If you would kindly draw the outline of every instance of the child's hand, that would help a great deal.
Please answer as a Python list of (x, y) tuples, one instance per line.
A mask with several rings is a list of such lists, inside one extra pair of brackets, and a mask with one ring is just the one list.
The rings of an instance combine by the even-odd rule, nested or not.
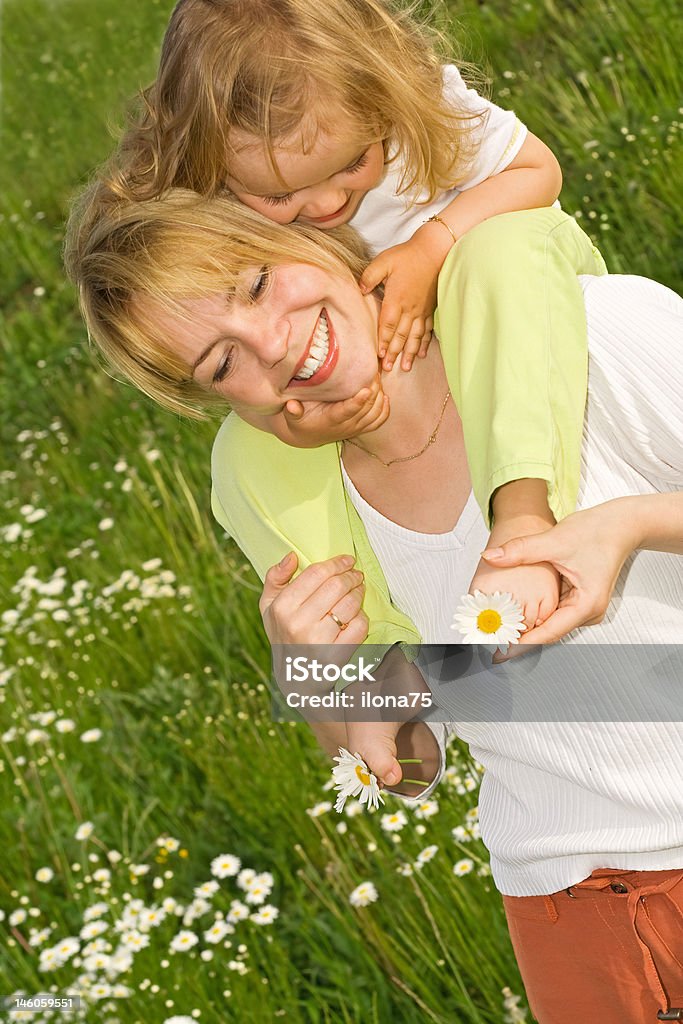
[[(470, 593), (479, 590), (485, 593), (511, 593), (521, 606), (527, 630), (531, 630), (544, 622), (557, 608), (560, 598), (560, 574), (548, 561), (508, 568), (498, 567), (482, 559), (470, 585)], [(551, 528), (546, 520), (530, 516), (495, 524), (486, 549), (498, 548), (513, 539), (547, 531)]]
[(554, 643), (579, 626), (599, 624), (604, 618), (617, 580), (626, 560), (637, 545), (637, 531), (634, 526), (635, 518), (624, 504), (625, 499), (613, 499), (602, 504), (573, 514), (536, 536), (508, 539), (498, 551), (490, 550), (491, 563), (523, 567), (544, 558), (563, 574), (563, 592), (558, 608), (543, 626), (522, 636), (519, 647), (509, 649), (508, 654), (494, 659), (498, 661), (522, 654), (526, 645)]
[(272, 433), (285, 443), (298, 448), (311, 448), (374, 431), (384, 423), (389, 414), (389, 398), (382, 392), (379, 375), (372, 385), (363, 389), (350, 399), (333, 403), (289, 400), (281, 413), (270, 416), (260, 416), (247, 410), (236, 409), (239, 415), (252, 425), (266, 432)]
[(379, 355), (383, 362), (383, 370), (390, 370), (398, 356), (402, 353), (401, 366), (404, 370), (410, 370), (416, 355), (425, 356), (432, 336), (433, 316), (437, 300), (437, 281), (442, 259), (436, 258), (424, 241), (416, 238), (384, 251), (370, 263), (361, 277), (360, 286), (365, 293), (369, 293), (381, 283), (386, 282), (379, 323)]

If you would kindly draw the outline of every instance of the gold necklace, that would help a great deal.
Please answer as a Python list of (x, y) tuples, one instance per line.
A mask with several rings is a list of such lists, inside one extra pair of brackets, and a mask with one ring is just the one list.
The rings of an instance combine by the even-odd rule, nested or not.
[(389, 467), (397, 463), (401, 463), (414, 460), (421, 456), (436, 440), (445, 412), (448, 401), (451, 396), (450, 390), (448, 390), (444, 399), (437, 422), (434, 428), (423, 447), (417, 453), (407, 456), (399, 457), (386, 461), (382, 459), (376, 454), (366, 449), (355, 441), (351, 439), (345, 439), (345, 443), (351, 444), (356, 447), (366, 455), (377, 460), (385, 467)]

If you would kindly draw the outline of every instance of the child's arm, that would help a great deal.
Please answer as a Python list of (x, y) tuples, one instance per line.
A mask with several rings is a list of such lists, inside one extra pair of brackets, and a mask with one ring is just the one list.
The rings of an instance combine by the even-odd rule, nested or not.
[(431, 318), (436, 306), (437, 279), (445, 259), (455, 241), (479, 223), (497, 214), (549, 206), (558, 198), (562, 182), (561, 168), (553, 153), (541, 140), (529, 133), (516, 156), (504, 169), (460, 193), (440, 213), (437, 219), (429, 219), (417, 230), (409, 241), (382, 252), (366, 269), (361, 279), (361, 287), (368, 293), (384, 280), (385, 290), (379, 326), (379, 353), (385, 370), (389, 370), (402, 351), (402, 368), (409, 371), (416, 353), (424, 354), (431, 329)]
[[(521, 606), (527, 630), (531, 630), (545, 622), (557, 609), (560, 598), (561, 573), (547, 561), (508, 568), (482, 558), (470, 586), (470, 593), (477, 591), (490, 594), (497, 592), (513, 594)], [(530, 536), (539, 536), (554, 526), (556, 521), (549, 507), (546, 480), (529, 478), (512, 481), (498, 488), (490, 500), (494, 519), (487, 550), (498, 548), (514, 539)]]

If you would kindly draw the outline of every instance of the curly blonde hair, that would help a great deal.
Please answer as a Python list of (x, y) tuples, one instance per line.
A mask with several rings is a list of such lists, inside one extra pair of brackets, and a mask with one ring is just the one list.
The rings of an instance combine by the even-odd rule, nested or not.
[(139, 196), (159, 195), (171, 187), (185, 187), (210, 196), (225, 189), (237, 130), (264, 140), (272, 168), (276, 173), (275, 148), (302, 133), (304, 150), (333, 117), (341, 114), (352, 123), (361, 143), (383, 140), (387, 162), (401, 157), (400, 192), (427, 191), (429, 198), (460, 181), (472, 156), (472, 127), (485, 115), (454, 110), (443, 94), (440, 35), (417, 17), (417, 2), (400, 3), (389, 0), (178, 0), (164, 37), (157, 80), (142, 96), (143, 111), (123, 144), (135, 173), (114, 183), (121, 192), (134, 188)]
[(208, 198), (186, 190), (172, 190), (160, 199), (133, 200), (116, 194), (104, 178), (97, 178), (73, 205), (67, 231), (64, 256), (67, 273), (78, 289), (81, 308), (90, 339), (104, 359), (105, 364), (164, 407), (179, 414), (200, 419), (218, 405), (225, 414), (226, 400), (196, 384), (186, 366), (166, 345), (152, 304), (140, 300), (147, 296), (177, 317), (189, 320), (185, 300), (234, 293), (243, 287), (244, 273), (264, 265), (312, 264), (335, 274), (359, 278), (369, 259), (362, 242), (350, 227), (324, 233), (303, 225), (277, 225), (227, 195)]

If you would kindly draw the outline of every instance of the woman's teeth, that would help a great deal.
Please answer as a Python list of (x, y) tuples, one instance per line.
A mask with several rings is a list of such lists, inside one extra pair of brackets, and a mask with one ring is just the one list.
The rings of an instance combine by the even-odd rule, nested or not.
[(324, 363), (329, 351), (329, 331), (326, 312), (321, 311), (314, 333), (309, 353), (302, 367), (294, 379), (299, 380), (307, 380), (317, 372)]

